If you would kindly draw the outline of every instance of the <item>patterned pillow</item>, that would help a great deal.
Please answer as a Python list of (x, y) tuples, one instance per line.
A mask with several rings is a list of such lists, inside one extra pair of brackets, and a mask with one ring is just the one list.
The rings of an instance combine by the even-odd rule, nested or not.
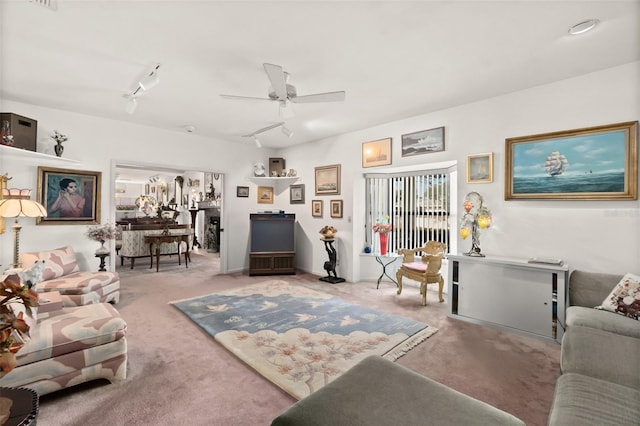
[(636, 320), (640, 320), (640, 276), (629, 273), (627, 273), (606, 298), (601, 305), (595, 308), (606, 310), (620, 314)]
[(22, 265), (31, 265), (40, 260), (45, 260), (45, 267), (41, 277), (43, 281), (54, 279), (74, 272), (78, 272), (79, 268), (73, 248), (70, 246), (47, 251), (24, 253), (22, 255)]

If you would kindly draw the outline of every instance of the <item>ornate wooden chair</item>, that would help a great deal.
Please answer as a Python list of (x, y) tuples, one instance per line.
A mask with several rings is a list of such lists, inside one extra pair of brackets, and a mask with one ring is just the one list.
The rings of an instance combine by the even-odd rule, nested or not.
[[(446, 245), (442, 243), (434, 241), (429, 241), (423, 247), (412, 249), (399, 249), (398, 253), (403, 255), (403, 259), (402, 264), (396, 273), (396, 277), (398, 285), (397, 295), (400, 295), (402, 291), (402, 280), (403, 276), (416, 281), (420, 282), (420, 292), (422, 296), (422, 305), (426, 307), (427, 284), (438, 283), (439, 287), (438, 293), (440, 302), (444, 301), (442, 294), (444, 283), (444, 279), (440, 272), (443, 257), (446, 249)], [(422, 253), (421, 259), (416, 262), (416, 253)]]

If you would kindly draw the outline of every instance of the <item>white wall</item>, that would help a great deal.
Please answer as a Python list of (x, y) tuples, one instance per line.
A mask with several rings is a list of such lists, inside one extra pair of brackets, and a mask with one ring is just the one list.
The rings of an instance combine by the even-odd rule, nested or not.
[[(341, 136), (292, 148), (279, 153), (291, 167), (297, 168), (306, 185), (307, 204), (287, 206), (287, 211), (298, 213), (299, 225), (305, 235), (298, 239), (298, 265), (303, 269), (324, 275), (322, 265), (327, 256), (318, 239), (318, 230), (327, 223), (338, 228), (338, 274), (352, 280), (377, 276), (381, 268), (372, 261), (359, 265), (364, 242), (364, 216), (363, 173), (382, 170), (386, 167), (362, 169), (361, 164), (362, 142), (393, 137), (392, 168), (453, 160), (458, 162), (458, 193), (460, 197), (471, 191), (480, 191), (494, 216), (494, 227), (481, 233), (480, 245), (484, 254), (527, 258), (535, 256), (561, 258), (568, 262), (571, 269), (622, 273), (631, 271), (640, 272), (638, 261), (640, 253), (640, 214), (639, 201), (504, 201), (505, 138), (639, 120), (640, 114), (640, 62), (626, 65), (482, 101), (386, 124)], [(446, 151), (401, 158), (401, 135), (445, 125)], [(342, 195), (316, 197), (313, 192), (314, 166), (342, 163)], [(466, 155), (494, 152), (494, 183), (466, 184)], [(329, 218), (328, 199), (344, 199), (344, 219)], [(310, 216), (310, 199), (324, 199), (324, 217), (320, 219)], [(458, 252), (469, 251), (470, 239), (464, 240), (457, 238)], [(276, 200), (284, 206), (287, 191)]]
[[(173, 132), (3, 100), (1, 109), (38, 119), (38, 149), (52, 151), (47, 136), (54, 128), (68, 135), (64, 157), (78, 159), (79, 163), (60, 163), (55, 160), (34, 160), (3, 156), (0, 160), (0, 174), (8, 172), (13, 178), (9, 186), (36, 188), (37, 165), (99, 171), (103, 172), (102, 221), (113, 220), (111, 197), (114, 191), (111, 166), (113, 160), (132, 160), (193, 170), (225, 173), (222, 244), (227, 247), (227, 271), (238, 271), (248, 267), (248, 213), (267, 208), (295, 213), (298, 223), (296, 265), (304, 270), (324, 276), (323, 264), (327, 257), (318, 232), (323, 225), (334, 225), (338, 230), (338, 274), (350, 281), (377, 276), (380, 268), (375, 264), (361, 264), (360, 254), (364, 244), (364, 218), (363, 173), (384, 168), (363, 169), (361, 165), (362, 142), (393, 137), (392, 168), (448, 161), (458, 161), (458, 193), (462, 196), (472, 190), (480, 192), (494, 215), (494, 226), (479, 237), (482, 249), (485, 254), (523, 257), (542, 256), (563, 258), (575, 269), (618, 272), (639, 271), (638, 260), (640, 252), (640, 210), (638, 201), (504, 201), (504, 138), (636, 120), (640, 117), (639, 62), (479, 102), (415, 117), (279, 151), (258, 150), (251, 144), (243, 145), (205, 138), (192, 134)], [(306, 204), (289, 204), (289, 188), (276, 188), (274, 205), (257, 205), (256, 185), (248, 181), (254, 161), (267, 162), (269, 157), (284, 157), (288, 168), (296, 169), (306, 190)], [(23, 218), (21, 251), (52, 248), (71, 243), (93, 268), (95, 244), (84, 236), (85, 226), (35, 226), (32, 219)], [(445, 125), (446, 151), (405, 158), (401, 157), (400, 135)], [(341, 194), (337, 196), (314, 196), (314, 167), (331, 164), (342, 164)], [(466, 184), (466, 155), (494, 152), (494, 182), (487, 184)], [(13, 238), (10, 231), (0, 237), (0, 264), (7, 265), (11, 262)], [(333, 199), (342, 199), (344, 218), (330, 219), (329, 201)], [(323, 218), (312, 218), (311, 199), (323, 199), (324, 205)], [(238, 185), (250, 187), (250, 198), (235, 198), (235, 189)], [(468, 251), (470, 240), (457, 240), (459, 251)]]

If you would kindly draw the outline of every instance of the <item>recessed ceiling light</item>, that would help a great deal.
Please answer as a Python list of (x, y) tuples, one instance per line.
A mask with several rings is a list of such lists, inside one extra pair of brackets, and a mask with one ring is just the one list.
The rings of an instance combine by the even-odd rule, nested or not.
[(585, 33), (593, 29), (599, 23), (599, 19), (590, 19), (585, 21), (584, 21), (572, 26), (569, 30), (569, 34), (573, 35), (577, 35)]

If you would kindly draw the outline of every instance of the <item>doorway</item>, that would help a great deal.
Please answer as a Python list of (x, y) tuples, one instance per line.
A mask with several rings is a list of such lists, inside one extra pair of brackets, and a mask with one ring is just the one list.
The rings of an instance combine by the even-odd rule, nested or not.
[[(134, 163), (116, 160), (112, 162), (111, 196), (115, 207), (113, 213), (112, 220), (123, 226), (135, 227), (130, 224), (159, 223), (167, 213), (174, 217), (175, 225), (192, 228), (193, 236), (189, 249), (199, 262), (206, 262), (209, 270), (213, 270), (214, 274), (226, 273), (226, 255), (223, 230), (223, 213), (224, 175), (213, 171), (191, 170), (157, 164)], [(133, 270), (131, 259), (118, 252), (111, 261), (112, 270), (148, 271), (149, 257), (133, 261)], [(142, 208), (143, 202), (147, 205), (146, 209)]]

